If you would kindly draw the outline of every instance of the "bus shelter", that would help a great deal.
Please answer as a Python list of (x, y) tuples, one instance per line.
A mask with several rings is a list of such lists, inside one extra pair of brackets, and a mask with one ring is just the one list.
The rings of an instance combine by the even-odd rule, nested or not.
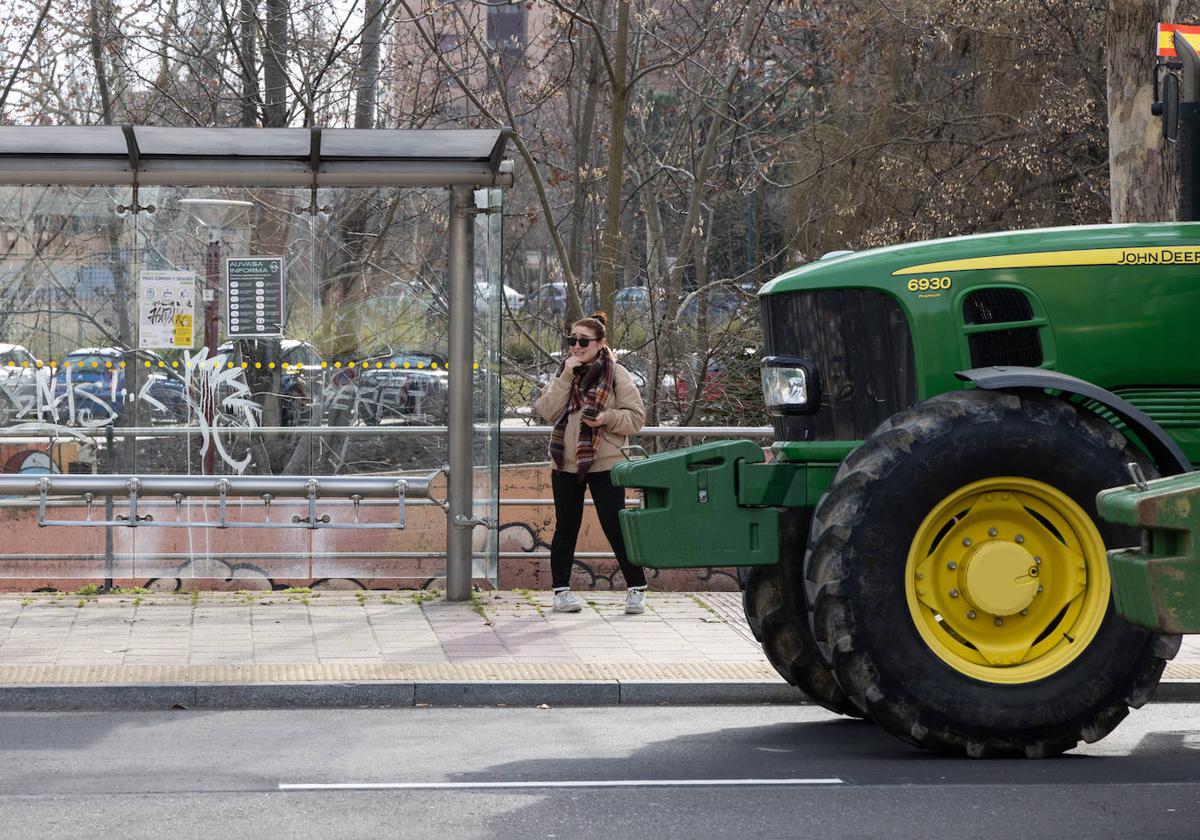
[(233, 588), (261, 588), (295, 581), (446, 579), (449, 599), (468, 599), (472, 577), (496, 578), (498, 475), (502, 187), (512, 184), (506, 130), (394, 130), (32, 126), (0, 128), (0, 511), (9, 538), (0, 544), (0, 578), (46, 583), (81, 579), (179, 589), (190, 577), (224, 580)]

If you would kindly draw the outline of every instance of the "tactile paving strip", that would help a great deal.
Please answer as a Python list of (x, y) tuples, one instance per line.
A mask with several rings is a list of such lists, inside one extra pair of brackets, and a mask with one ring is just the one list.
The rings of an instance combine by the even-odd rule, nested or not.
[(333, 681), (524, 681), (666, 680), (679, 681), (743, 680), (783, 682), (767, 663), (620, 663), (588, 664), (560, 663), (535, 664), (497, 663), (432, 663), (427, 664), (297, 665), (292, 664), (173, 666), (0, 666), (0, 685), (65, 684), (284, 683), (288, 682)]

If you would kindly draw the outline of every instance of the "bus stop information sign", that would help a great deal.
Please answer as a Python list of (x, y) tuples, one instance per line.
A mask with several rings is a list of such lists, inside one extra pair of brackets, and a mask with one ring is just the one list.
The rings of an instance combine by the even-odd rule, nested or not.
[(283, 288), (284, 282), (283, 261), (282, 257), (241, 257), (227, 259), (226, 334), (228, 339), (282, 337), (283, 321)]

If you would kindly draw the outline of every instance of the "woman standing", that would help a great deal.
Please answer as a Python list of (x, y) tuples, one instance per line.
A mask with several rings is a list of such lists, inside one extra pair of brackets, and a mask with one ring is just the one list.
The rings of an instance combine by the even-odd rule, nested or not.
[(551, 567), (555, 612), (579, 612), (583, 603), (569, 588), (575, 550), (582, 519), (585, 487), (590, 489), (602, 529), (617, 558), (628, 587), (625, 609), (626, 614), (644, 614), (646, 580), (642, 569), (628, 561), (617, 514), (625, 505), (625, 488), (611, 484), (610, 468), (624, 457), (620, 449), (628, 444), (628, 436), (641, 430), (646, 415), (638, 388), (627, 370), (617, 363), (606, 343), (606, 314), (599, 312), (574, 324), (567, 339), (569, 353), (535, 405), (540, 415), (554, 426), (550, 441), (551, 477), (557, 524), (551, 544)]

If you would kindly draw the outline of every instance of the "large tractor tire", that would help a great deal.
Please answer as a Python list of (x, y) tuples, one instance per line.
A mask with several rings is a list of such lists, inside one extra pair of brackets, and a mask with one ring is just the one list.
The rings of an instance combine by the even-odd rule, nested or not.
[(755, 636), (762, 644), (769, 661), (785, 680), (822, 706), (836, 713), (862, 717), (863, 713), (842, 692), (814, 641), (803, 589), (803, 556), (808, 535), (811, 509), (786, 510), (780, 514), (780, 561), (777, 565), (749, 567), (743, 594), (743, 605), (748, 624)]
[(1087, 411), (1039, 392), (1007, 393), (976, 390), (951, 393), (928, 400), (890, 418), (845, 460), (815, 512), (805, 569), (816, 640), (845, 694), (889, 732), (921, 748), (972, 756), (1049, 756), (1104, 737), (1134, 708), (1148, 701), (1180, 639), (1158, 636), (1123, 621), (1113, 608), (1105, 548), (1138, 544), (1138, 532), (1101, 521), (1095, 511), (1095, 494), (1104, 488), (1128, 483), (1127, 462), (1136, 461), (1147, 475), (1156, 474), (1148, 461), (1111, 425)]

